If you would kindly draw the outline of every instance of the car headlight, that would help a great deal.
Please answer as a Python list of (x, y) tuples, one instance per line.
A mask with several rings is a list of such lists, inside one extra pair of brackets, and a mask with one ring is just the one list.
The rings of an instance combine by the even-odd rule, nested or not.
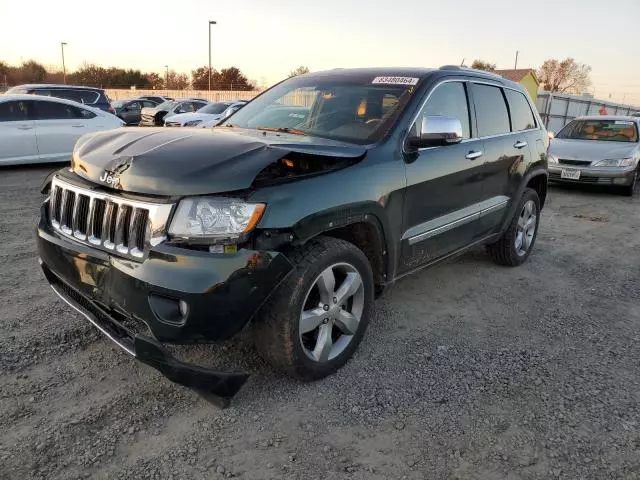
[(558, 160), (556, 156), (549, 154), (547, 156), (548, 163), (551, 164), (557, 164), (558, 162)]
[(599, 161), (593, 164), (593, 166), (598, 167), (626, 167), (633, 166), (634, 162), (634, 157), (629, 158), (615, 159), (607, 159)]
[(211, 197), (195, 197), (181, 200), (168, 230), (169, 236), (174, 239), (195, 240), (204, 243), (214, 243), (229, 240), (242, 240), (244, 236), (254, 229), (264, 212), (266, 205), (259, 203), (246, 203), (240, 200)]
[(191, 121), (185, 122), (184, 125), (185, 127), (189, 127), (198, 125), (203, 122), (201, 121), (203, 120), (193, 120)]

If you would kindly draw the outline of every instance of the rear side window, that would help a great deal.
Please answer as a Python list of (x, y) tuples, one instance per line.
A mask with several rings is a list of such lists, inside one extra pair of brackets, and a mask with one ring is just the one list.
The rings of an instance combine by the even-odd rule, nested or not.
[(473, 94), (476, 111), (476, 117), (478, 125), (478, 132), (481, 137), (510, 133), (510, 126), (508, 110), (502, 92), (502, 88), (487, 85), (473, 84)]
[(0, 122), (26, 121), (32, 118), (32, 102), (28, 101), (11, 101), (0, 103)]
[(470, 121), (467, 97), (464, 85), (460, 82), (448, 82), (440, 85), (433, 91), (425, 107), (424, 115), (456, 117), (461, 123), (462, 127), (462, 136), (466, 139), (470, 138)]
[(61, 103), (44, 101), (35, 101), (36, 111), (35, 120), (50, 120), (71, 119), (92, 118), (96, 116), (93, 112), (83, 109)]
[(100, 96), (98, 92), (90, 90), (76, 90), (71, 89), (67, 90), (61, 90), (62, 94), (56, 95), (55, 93), (52, 95), (57, 96), (78, 102), (78, 103), (89, 104), (89, 105), (97, 103)]
[(533, 113), (527, 100), (523, 94), (514, 90), (506, 89), (505, 91), (509, 104), (511, 116), (512, 127), (513, 131), (521, 131), (536, 128), (536, 122)]

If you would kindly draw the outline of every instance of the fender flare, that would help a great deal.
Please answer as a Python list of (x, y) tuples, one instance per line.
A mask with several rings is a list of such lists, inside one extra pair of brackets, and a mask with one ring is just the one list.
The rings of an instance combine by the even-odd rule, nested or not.
[(520, 184), (506, 215), (500, 232), (504, 232), (508, 226), (524, 193), (524, 191), (528, 184), (534, 177), (543, 176), (545, 177), (545, 181), (548, 182), (548, 172), (545, 166), (540, 165), (532, 168), (525, 173)]

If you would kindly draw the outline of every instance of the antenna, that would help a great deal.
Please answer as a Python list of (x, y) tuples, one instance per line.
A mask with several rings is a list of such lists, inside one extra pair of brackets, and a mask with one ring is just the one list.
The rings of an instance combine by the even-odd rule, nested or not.
[(514, 69), (517, 69), (517, 67), (519, 51), (516, 51), (515, 60)]
[(464, 67), (464, 64), (465, 58), (463, 58), (461, 63), (460, 66), (463, 67)]

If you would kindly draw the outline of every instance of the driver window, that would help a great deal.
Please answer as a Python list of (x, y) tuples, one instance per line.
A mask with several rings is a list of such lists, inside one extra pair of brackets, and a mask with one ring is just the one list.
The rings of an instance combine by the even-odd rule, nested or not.
[(429, 98), (419, 119), (426, 115), (455, 117), (461, 122), (462, 128), (462, 136), (465, 140), (470, 138), (470, 120), (467, 96), (465, 86), (462, 82), (448, 82), (440, 85), (434, 90)]

